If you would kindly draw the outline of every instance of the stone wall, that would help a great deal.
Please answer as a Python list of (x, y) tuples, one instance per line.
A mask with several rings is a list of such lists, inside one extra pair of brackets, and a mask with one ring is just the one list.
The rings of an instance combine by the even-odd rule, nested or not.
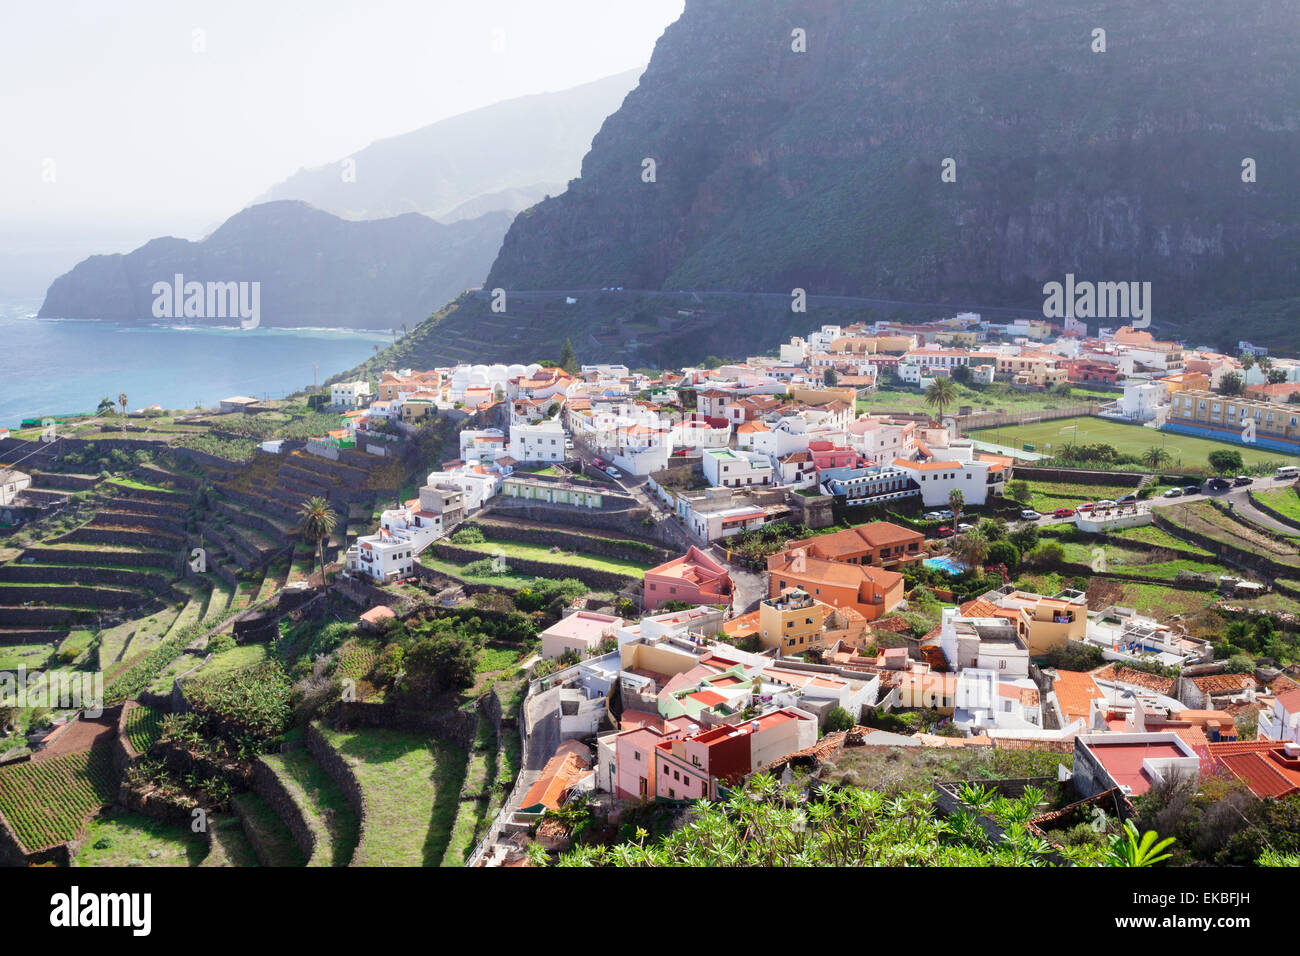
[(352, 808), (358, 821), (361, 839), (364, 839), (368, 816), (368, 810), (365, 795), (350, 765), (329, 743), (320, 732), (315, 724), (309, 724), (305, 730), (305, 741), (308, 749), (314, 758), (339, 787)]
[(317, 848), (316, 834), (308, 824), (301, 807), (294, 799), (278, 776), (263, 759), (259, 758), (253, 765), (251, 788), (275, 813), (285, 824), (304, 856), (310, 861)]
[(1134, 488), (1145, 475), (1141, 473), (1029, 465), (1017, 463), (1014, 467), (1014, 478), (1032, 481), (1047, 481), (1105, 485), (1133, 484)]

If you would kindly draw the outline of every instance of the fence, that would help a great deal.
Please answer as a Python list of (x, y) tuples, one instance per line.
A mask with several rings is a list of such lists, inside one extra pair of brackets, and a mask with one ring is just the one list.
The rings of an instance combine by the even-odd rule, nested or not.
[(1031, 412), (1013, 413), (983, 413), (960, 416), (956, 419), (963, 432), (993, 427), (1018, 425), (1033, 421), (1052, 420), (1075, 417), (1097, 415), (1100, 409), (1100, 404), (1080, 404)]

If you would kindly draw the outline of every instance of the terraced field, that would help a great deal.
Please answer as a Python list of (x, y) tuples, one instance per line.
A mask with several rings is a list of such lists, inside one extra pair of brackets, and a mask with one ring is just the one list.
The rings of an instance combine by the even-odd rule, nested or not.
[(232, 802), (247, 840), (260, 864), (265, 866), (286, 867), (304, 866), (306, 860), (289, 830), (272, 809), (262, 799), (251, 791), (233, 796)]
[(208, 845), (202, 833), (192, 833), (189, 828), (166, 823), (135, 813), (117, 811), (93, 820), (87, 828), (81, 848), (71, 864), (78, 867), (167, 866), (198, 866), (208, 854)]
[(360, 828), (355, 814), (339, 787), (305, 748), (281, 754), (266, 755), (260, 760), (268, 766), (290, 795), (316, 839), (316, 848), (308, 862), (308, 866), (346, 866), (351, 860), (360, 836)]
[(1284, 488), (1250, 492), (1251, 497), (1292, 521), (1300, 523), (1300, 494), (1294, 486)]
[(0, 767), (0, 810), (24, 848), (29, 852), (45, 849), (76, 838), (92, 815), (114, 799), (115, 787), (110, 746), (103, 742), (83, 752)]
[(353, 862), (364, 866), (435, 866), (441, 864), (459, 808), (459, 793), (466, 774), (467, 753), (452, 745), (418, 733), (371, 728), (338, 732), (321, 726), (321, 734), (352, 769), (366, 797), (367, 815)]
[(124, 727), (128, 739), (137, 753), (144, 754), (161, 737), (163, 713), (155, 708), (135, 702), (128, 702)]
[(1174, 524), (1213, 538), (1230, 546), (1262, 556), (1278, 564), (1296, 569), (1296, 576), (1300, 577), (1300, 550), (1294, 543), (1279, 541), (1238, 521), (1219, 511), (1209, 501), (1200, 501), (1166, 509), (1162, 513)]

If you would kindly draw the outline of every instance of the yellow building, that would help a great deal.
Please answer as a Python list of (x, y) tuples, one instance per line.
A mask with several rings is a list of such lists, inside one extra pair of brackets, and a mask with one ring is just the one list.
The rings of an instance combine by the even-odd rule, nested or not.
[(900, 708), (933, 708), (945, 713), (951, 713), (956, 705), (957, 675), (952, 673), (934, 673), (927, 663), (914, 662), (907, 673), (900, 680), (898, 686), (899, 704)]
[(974, 348), (978, 342), (978, 333), (974, 331), (955, 330), (936, 333), (933, 337), (933, 341), (939, 344), (969, 348)]
[(1300, 441), (1300, 406), (1271, 402), (1265, 399), (1238, 396), (1228, 397), (1209, 391), (1186, 389), (1171, 397), (1170, 408), (1166, 421), (1168, 425), (1222, 432), (1227, 440), (1240, 441), (1248, 422), (1253, 422), (1255, 438), (1289, 442)]
[(853, 387), (819, 387), (817, 388), (793, 388), (790, 393), (793, 401), (804, 405), (817, 406), (839, 401), (854, 408), (857, 398), (857, 390)]
[(823, 646), (823, 635), (827, 606), (814, 600), (807, 592), (800, 589), (787, 589), (778, 596), (762, 601), (759, 608), (758, 633), (761, 646), (765, 649), (776, 648), (781, 655), (798, 653)]
[(1209, 391), (1211, 387), (1209, 374), (1197, 372), (1183, 372), (1183, 373), (1165, 377), (1159, 380), (1165, 384), (1170, 395), (1183, 391)]
[(1025, 385), (1042, 388), (1051, 388), (1068, 381), (1068, 370), (1064, 368), (1053, 367), (1045, 363), (1040, 363), (1032, 366), (1024, 372), (1015, 373), (1014, 383), (1018, 385)]
[(1054, 648), (1062, 646), (1071, 640), (1082, 640), (1086, 636), (1088, 607), (1086, 597), (1082, 592), (1066, 591), (1056, 597), (1048, 597), (1030, 592), (1016, 591), (999, 601), (1001, 607), (1018, 610), (1017, 631), (1029, 650), (1031, 657), (1041, 656)]

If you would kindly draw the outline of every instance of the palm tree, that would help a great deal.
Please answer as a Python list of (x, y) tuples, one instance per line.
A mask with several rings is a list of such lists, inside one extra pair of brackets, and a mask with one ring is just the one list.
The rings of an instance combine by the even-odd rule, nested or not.
[(954, 540), (951, 547), (954, 554), (962, 563), (973, 569), (981, 568), (988, 555), (989, 547), (989, 542), (982, 532), (977, 529), (973, 529)]
[(1243, 352), (1239, 358), (1239, 361), (1244, 371), (1248, 371), (1255, 365), (1255, 354), (1248, 352)]
[(96, 410), (96, 415), (102, 415), (107, 412), (111, 411), (115, 408), (115, 404), (111, 397), (105, 395), (101, 400)]
[(953, 513), (953, 518), (954, 524), (959, 519), (964, 508), (964, 495), (960, 490), (955, 488), (950, 491), (948, 499), (950, 509)]
[(121, 408), (123, 433), (125, 433), (126, 421), (126, 412), (128, 401), (128, 395), (124, 392), (120, 392), (118, 398), (118, 403)]
[(940, 377), (935, 379), (927, 388), (924, 394), (925, 405), (938, 409), (938, 417), (942, 418), (946, 408), (959, 400), (956, 385), (948, 378)]
[(325, 584), (324, 543), (335, 528), (337, 521), (337, 516), (326, 498), (315, 496), (304, 501), (299, 512), (302, 519), (300, 529), (304, 537), (315, 542), (317, 557), (322, 576), (322, 583)]
[(1154, 470), (1157, 470), (1170, 461), (1171, 457), (1168, 452), (1159, 447), (1153, 446), (1141, 454), (1140, 459), (1142, 464)]

